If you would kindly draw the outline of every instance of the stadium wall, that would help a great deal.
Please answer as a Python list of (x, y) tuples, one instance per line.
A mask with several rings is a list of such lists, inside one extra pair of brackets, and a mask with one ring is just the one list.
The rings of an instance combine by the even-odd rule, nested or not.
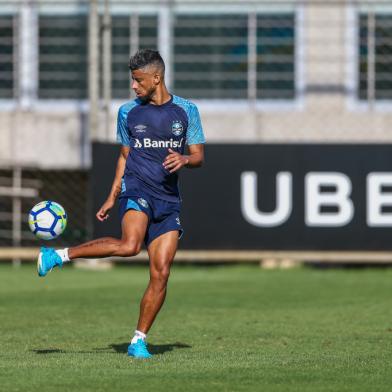
[[(337, 1), (325, 3), (317, 1), (284, 1), (280, 2), (258, 1), (220, 1), (203, 2), (181, 1), (164, 3), (153, 1), (138, 2), (110, 1), (113, 14), (145, 13), (157, 15), (158, 49), (169, 56), (168, 63), (173, 65), (173, 36), (165, 41), (159, 26), (166, 26), (168, 9), (172, 15), (223, 14), (246, 15), (251, 32), (252, 14), (290, 13), (294, 14), (295, 28), (293, 44), (294, 95), (287, 99), (258, 99), (251, 87), (253, 78), (250, 53), (247, 75), (248, 89), (242, 93), (238, 88), (238, 98), (227, 90), (230, 97), (214, 98), (214, 91), (211, 86), (211, 98), (195, 98), (190, 95), (200, 108), (207, 138), (210, 143), (383, 143), (391, 141), (392, 107), (390, 99), (378, 99), (369, 92), (365, 98), (360, 98), (358, 76), (360, 49), (360, 18), (371, 11), (379, 15), (390, 15), (392, 10), (388, 2), (378, 1), (367, 2)], [(88, 101), (84, 99), (39, 99), (39, 69), (40, 65), (39, 42), (39, 15), (88, 12), (88, 3), (84, 1), (1, 1), (1, 15), (15, 14), (14, 40), (14, 96), (0, 101), (0, 154), (2, 162), (46, 168), (80, 169), (91, 166), (90, 140), (111, 142), (115, 140), (116, 117), (118, 108), (123, 100), (114, 99), (110, 107), (109, 130), (105, 128), (105, 114), (102, 101), (98, 115), (98, 129), (92, 134), (88, 124)], [(273, 72), (267, 76), (273, 79), (290, 78), (289, 73), (281, 73), (277, 62)], [(287, 21), (280, 21), (284, 32)], [(389, 64), (386, 52), (383, 63)], [(367, 82), (372, 81), (372, 75), (367, 75)], [(392, 41), (392, 35), (387, 41), (388, 46)], [(173, 87), (172, 92), (182, 91)], [(35, 143), (39, 139), (46, 143)], [(191, 36), (185, 39), (193, 42)], [(228, 79), (236, 80), (228, 74)], [(35, 148), (25, 148), (26, 144)], [(276, 37), (276, 42), (283, 38)]]
[[(392, 250), (390, 235), (392, 224), (392, 170), (391, 145), (292, 144), (248, 145), (217, 144), (206, 146), (206, 161), (203, 168), (196, 170), (182, 170), (180, 185), (183, 200), (181, 220), (186, 232), (180, 244), (182, 249), (237, 250), (278, 250), (369, 251)], [(110, 190), (119, 149), (117, 145), (96, 143), (93, 147), (93, 167), (91, 181), (93, 200), (93, 213), (99, 209)], [(94, 237), (120, 236), (120, 223), (115, 209), (110, 219), (102, 223), (97, 221), (93, 214), (91, 218), (94, 222)]]
[[(112, 143), (115, 139), (117, 110), (124, 101), (130, 99), (127, 63), (129, 54), (142, 47), (158, 48), (164, 56), (168, 67), (167, 81), (173, 93), (188, 97), (198, 104), (208, 142), (209, 156), (221, 156), (222, 151), (267, 145), (269, 150), (259, 152), (269, 154), (275, 143), (281, 152), (305, 143), (319, 152), (320, 145), (343, 144), (351, 148), (377, 144), (364, 159), (371, 161), (380, 155), (384, 161), (379, 170), (390, 171), (384, 152), (391, 144), (392, 106), (392, 8), (390, 1), (312, 0), (234, 0), (164, 1), (110, 0), (112, 44), (112, 98), (109, 103), (100, 94), (97, 117), (98, 128), (91, 128), (92, 113), (88, 93), (90, 43), (88, 39), (90, 4), (89, 0), (0, 0), (0, 240), (2, 245), (29, 245), (35, 241), (23, 220), (34, 201), (52, 197), (78, 213), (71, 218), (69, 235), (62, 244), (71, 244), (92, 236), (91, 219), (86, 220), (85, 213), (90, 210), (86, 192), (92, 160), (91, 142)], [(364, 178), (370, 174), (364, 168), (357, 177), (349, 176), (354, 196), (365, 192)], [(264, 167), (274, 167), (256, 157), (253, 166), (259, 181), (264, 181)], [(104, 76), (101, 56), (99, 60), (97, 90), (102, 90)], [(270, 171), (265, 187), (274, 187), (277, 172)], [(355, 210), (365, 211), (363, 197), (354, 202)], [(345, 172), (346, 165), (342, 158), (336, 172)], [(296, 175), (292, 178), (296, 188), (304, 189)], [(362, 214), (360, 226), (366, 232), (365, 218)], [(102, 20), (95, 26), (101, 32), (104, 27)], [(102, 18), (104, 11), (102, 0), (98, 8)], [(347, 152), (347, 157), (355, 162), (357, 156)], [(262, 198), (260, 208), (268, 207)], [(356, 211), (353, 226), (360, 217)], [(376, 241), (373, 248), (385, 245)], [(310, 164), (303, 169), (315, 170)], [(298, 240), (298, 244), (312, 245)]]

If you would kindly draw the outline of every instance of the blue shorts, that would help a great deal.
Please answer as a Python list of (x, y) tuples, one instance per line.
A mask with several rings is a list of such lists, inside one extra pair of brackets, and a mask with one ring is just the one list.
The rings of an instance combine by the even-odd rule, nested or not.
[(181, 238), (183, 231), (180, 221), (180, 203), (171, 202), (155, 198), (151, 196), (138, 194), (139, 195), (125, 196), (120, 196), (119, 201), (119, 210), (120, 220), (122, 221), (123, 217), (128, 210), (134, 210), (144, 212), (149, 218), (146, 234), (144, 240), (146, 246), (148, 247), (152, 241), (161, 235), (171, 231), (179, 231), (179, 238)]

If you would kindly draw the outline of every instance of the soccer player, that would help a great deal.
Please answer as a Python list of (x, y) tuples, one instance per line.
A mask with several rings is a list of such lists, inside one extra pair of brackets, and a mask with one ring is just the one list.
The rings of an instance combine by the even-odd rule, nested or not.
[[(130, 60), (129, 66), (132, 76), (132, 86), (137, 98), (122, 105), (118, 111), (117, 140), (122, 144), (111, 190), (107, 199), (95, 216), (100, 221), (106, 220), (118, 196), (122, 231), (121, 239), (107, 237), (98, 239), (73, 247), (64, 249), (42, 248), (38, 258), (37, 266), (39, 276), (43, 277), (53, 268), (76, 258), (96, 258), (112, 256), (131, 256), (139, 254), (143, 241), (147, 247), (150, 263), (150, 279), (140, 305), (140, 312), (136, 330), (128, 348), (128, 355), (138, 358), (151, 358), (146, 345), (146, 337), (164, 301), (171, 267), (183, 229), (180, 222), (180, 198), (178, 184), (178, 173), (183, 167), (194, 168), (202, 166), (204, 158), (204, 146), (205, 140), (197, 107), (189, 101), (169, 93), (164, 81), (165, 65), (158, 51), (140, 49)], [(189, 146), (185, 156), (185, 144)]]

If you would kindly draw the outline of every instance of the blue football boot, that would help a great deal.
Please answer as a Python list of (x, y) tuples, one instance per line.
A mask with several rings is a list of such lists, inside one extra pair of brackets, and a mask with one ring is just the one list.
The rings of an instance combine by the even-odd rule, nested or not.
[(130, 356), (136, 358), (140, 358), (145, 359), (150, 358), (153, 356), (147, 351), (147, 346), (144, 340), (142, 339), (138, 339), (136, 343), (131, 343), (128, 347), (128, 356)]
[(62, 262), (61, 257), (57, 254), (53, 248), (49, 248), (41, 247), (41, 250), (38, 257), (37, 266), (37, 271), (39, 276), (42, 277), (46, 276), (47, 273), (51, 271), (54, 267), (59, 266), (61, 267), (63, 263)]

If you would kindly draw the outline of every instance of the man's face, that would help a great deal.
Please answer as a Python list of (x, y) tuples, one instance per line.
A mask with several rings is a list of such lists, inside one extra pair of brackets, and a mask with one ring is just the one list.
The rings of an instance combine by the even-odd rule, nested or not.
[(140, 69), (132, 71), (131, 76), (132, 74), (132, 82), (131, 87), (134, 91), (137, 97), (138, 98), (144, 101), (149, 101), (156, 90), (159, 83), (160, 77), (157, 73), (150, 69), (146, 68), (144, 69)]

